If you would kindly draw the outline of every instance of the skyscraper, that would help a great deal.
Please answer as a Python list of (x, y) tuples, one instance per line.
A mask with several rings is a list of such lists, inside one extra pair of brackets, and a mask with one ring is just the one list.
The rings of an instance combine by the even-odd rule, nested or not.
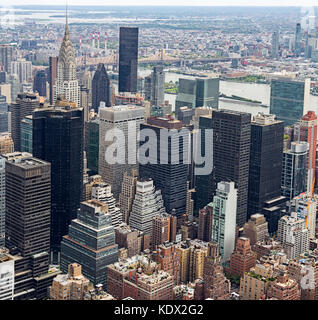
[(279, 55), (279, 33), (278, 31), (274, 31), (272, 35), (272, 43), (271, 58), (274, 59), (278, 59)]
[(163, 244), (170, 241), (170, 217), (172, 217), (168, 214), (164, 213), (163, 214), (157, 215), (152, 219), (152, 246), (154, 249), (159, 245)]
[(136, 186), (136, 193), (133, 202), (130, 216), (129, 221), (130, 226), (147, 234), (152, 235), (152, 224), (153, 218), (157, 215), (161, 213), (165, 213), (165, 210), (162, 197), (160, 190), (156, 190), (153, 181), (150, 179), (144, 180), (137, 181)]
[[(130, 105), (123, 106), (101, 107), (99, 111), (100, 120), (99, 127), (99, 173), (102, 177), (104, 181), (112, 186), (113, 193), (115, 198), (118, 199), (121, 191), (121, 186), (123, 178), (125, 172), (131, 172), (131, 170), (138, 170), (137, 155), (137, 137), (139, 133), (140, 126), (144, 121), (144, 108)], [(116, 161), (112, 164), (107, 158), (106, 153), (109, 157), (112, 152), (107, 149), (115, 142), (112, 140), (105, 141), (106, 134), (110, 135), (119, 129), (126, 140), (117, 144), (117, 156), (124, 154), (122, 161)]]
[(308, 169), (307, 188), (307, 192), (311, 192), (313, 182), (315, 175), (316, 160), (317, 140), (317, 117), (314, 111), (308, 111), (294, 127), (294, 141), (305, 141), (309, 144), (308, 155)]
[(222, 261), (228, 261), (234, 249), (235, 245), (235, 231), (236, 223), (237, 201), (237, 190), (234, 186), (234, 182), (225, 182), (223, 181), (218, 183), (217, 187), (216, 194), (213, 199), (213, 209), (212, 230), (211, 241), (216, 242), (219, 244), (220, 253), (222, 257)]
[(297, 213), (292, 212), (290, 216), (285, 215), (279, 220), (278, 225), (277, 238), (281, 243), (286, 253), (288, 259), (294, 259), (298, 258), (302, 254), (308, 252), (309, 248), (309, 233), (307, 228), (305, 228), (305, 220), (297, 218)]
[(52, 187), (52, 208), (51, 231), (51, 249), (58, 252), (63, 235), (67, 234), (69, 224), (76, 216), (80, 204), (82, 193), (83, 167), (83, 108), (75, 108), (75, 103), (71, 103), (57, 100), (55, 107), (41, 108), (35, 110), (33, 114), (33, 155), (51, 163), (52, 177), (51, 183)]
[(138, 27), (120, 27), (119, 52), (119, 85), (118, 92), (137, 92), (137, 79), (138, 57)]
[(298, 23), (296, 25), (295, 39), (294, 48), (294, 54), (295, 52), (296, 56), (299, 56), (301, 52), (301, 37), (302, 39), (301, 30), (301, 25), (302, 24)]
[(0, 248), (5, 246), (5, 158), (4, 158), (0, 156)]
[(251, 133), (250, 156), (249, 176), (248, 199), (248, 217), (255, 213), (261, 212), (265, 201), (281, 196), (281, 181), (282, 163), (283, 151), (284, 125), (282, 121), (276, 121), (274, 115), (270, 115), (258, 114), (251, 123)]
[(39, 101), (38, 96), (34, 94), (20, 93), (17, 98), (15, 103), (12, 103), (10, 107), (11, 113), (11, 126), (12, 138), (14, 142), (16, 152), (17, 151), (21, 151), (21, 121), (27, 116), (32, 114), (33, 110), (39, 107)]
[(253, 245), (257, 243), (257, 242), (261, 242), (265, 240), (268, 236), (268, 222), (266, 222), (264, 215), (257, 213), (252, 215), (247, 223), (245, 223), (243, 232), (245, 236), (249, 238), (250, 240), (251, 245)]
[(47, 96), (47, 74), (45, 70), (41, 70), (36, 73), (34, 79), (33, 91), (36, 92), (38, 92), (40, 96), (45, 97)]
[(56, 82), (54, 88), (54, 95), (53, 102), (55, 102), (59, 96), (64, 96), (65, 99), (69, 101), (75, 102), (77, 107), (81, 106), (80, 105), (80, 89), (76, 75), (76, 56), (75, 51), (72, 45), (70, 38), (67, 13), (66, 14), (66, 20), (65, 31), (63, 41), (59, 53), (57, 65), (57, 77)]
[(11, 73), (11, 63), (13, 56), (13, 46), (4, 44), (1, 44), (0, 47), (0, 62), (4, 67), (4, 68), (7, 73)]
[(81, 204), (81, 208), (78, 212), (77, 218), (71, 221), (68, 234), (64, 236), (61, 245), (61, 269), (65, 274), (68, 269), (68, 265), (74, 262), (78, 263), (82, 265), (83, 275), (86, 277), (95, 285), (101, 284), (106, 287), (107, 282), (106, 275), (106, 266), (118, 261), (118, 246), (115, 242), (115, 235), (111, 220), (111, 216), (108, 212), (107, 205), (97, 200), (90, 200)]
[(91, 192), (92, 196), (92, 200), (97, 200), (107, 205), (108, 207), (108, 212), (111, 216), (112, 224), (113, 227), (118, 227), (122, 222), (122, 215), (120, 209), (116, 204), (116, 201), (111, 191), (111, 186), (102, 182), (101, 183), (97, 183), (93, 184)]
[[(183, 127), (180, 121), (169, 118), (163, 118), (149, 117), (146, 124), (141, 124), (141, 129), (149, 129), (156, 134), (156, 139), (147, 141), (148, 144), (154, 144), (149, 148), (153, 148), (157, 150), (156, 155), (153, 154), (148, 157), (155, 157), (155, 159), (151, 159), (146, 163), (145, 155), (140, 154), (140, 158), (144, 163), (139, 163), (139, 174), (141, 178), (152, 178), (156, 187), (161, 190), (165, 206), (167, 213), (171, 213), (174, 208), (178, 217), (186, 212), (187, 183), (189, 167), (184, 158), (184, 155), (189, 156), (188, 151), (190, 143), (190, 135), (182, 135), (181, 131)], [(177, 156), (179, 161), (174, 162), (173, 156)], [(140, 153), (144, 143), (140, 142)], [(171, 134), (172, 139), (168, 139), (169, 134)], [(179, 134), (182, 139), (177, 138)], [(179, 143), (181, 139), (183, 143)]]
[(207, 107), (218, 108), (219, 94), (219, 78), (212, 78), (202, 79), (198, 78), (194, 80), (192, 79), (179, 79), (179, 91), (176, 100), (176, 114), (180, 107), (186, 106), (190, 108)]
[(293, 124), (306, 114), (309, 108), (310, 98), (310, 79), (308, 78), (304, 81), (293, 80), (285, 78), (287, 79), (272, 79), (271, 83), (270, 98), (270, 114), (276, 115), (277, 119), (284, 121), (284, 126), (289, 126)]
[(121, 192), (119, 198), (119, 206), (122, 214), (122, 218), (123, 222), (129, 224), (129, 220), (130, 214), (132, 208), (133, 200), (135, 196), (136, 190), (137, 176), (137, 172), (138, 171), (134, 170), (130, 173), (125, 172), (123, 179)]
[(236, 222), (239, 226), (243, 226), (247, 219), (248, 182), (249, 171), (250, 151), (251, 115), (247, 113), (224, 110), (213, 111), (212, 116), (213, 142), (213, 156), (214, 174), (215, 182), (217, 183), (221, 181), (234, 181), (237, 189), (237, 209)]
[(204, 260), (204, 269), (203, 273), (204, 289), (204, 297), (216, 300), (228, 300), (230, 295), (230, 284), (229, 280), (225, 277), (221, 263), (221, 258), (219, 255), (219, 247), (218, 243), (214, 242), (208, 242), (207, 255)]
[(25, 59), (19, 59), (15, 61), (12, 61), (11, 64), (11, 72), (12, 74), (16, 74), (18, 76), (20, 84), (27, 83), (31, 81), (32, 79), (32, 62)]
[(100, 63), (99, 65), (98, 63), (97, 69), (95, 72), (92, 82), (92, 107), (95, 111), (97, 114), (100, 104), (100, 102), (103, 101), (107, 107), (110, 107), (112, 104), (111, 90), (110, 89), (111, 84), (104, 64)]
[(32, 157), (32, 155), (27, 153), (20, 153), (19, 152), (4, 155), (6, 162), (6, 195), (6, 247), (16, 246), (20, 253), (25, 257), (45, 252), (48, 254), (50, 250), (50, 239), (51, 183), (51, 165), (45, 161)]
[(49, 57), (49, 76), (48, 80), (49, 84), (49, 90), (50, 104), (53, 105), (54, 103), (54, 87), (56, 82), (57, 76), (58, 57), (51, 57), (53, 56)]
[(164, 99), (165, 85), (164, 87), (165, 81), (165, 74), (163, 70), (163, 66), (155, 66), (151, 75), (151, 93), (150, 100), (151, 106), (156, 105), (154, 106), (158, 106), (164, 103)]
[(282, 172), (281, 181), (281, 191), (283, 196), (290, 200), (301, 193), (306, 192), (307, 188), (308, 169), (308, 143), (303, 141), (304, 142), (291, 142), (291, 149), (284, 151), (283, 156)]

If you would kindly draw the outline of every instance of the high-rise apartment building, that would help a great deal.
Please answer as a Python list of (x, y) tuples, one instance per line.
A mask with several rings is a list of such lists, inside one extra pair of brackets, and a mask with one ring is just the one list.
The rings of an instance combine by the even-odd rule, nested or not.
[(255, 213), (261, 212), (265, 201), (273, 199), (281, 195), (281, 180), (282, 166), (283, 150), (284, 128), (284, 122), (276, 120), (274, 115), (257, 114), (251, 124), (251, 133), (250, 156), (249, 174), (248, 197), (248, 217)]
[(223, 261), (229, 260), (230, 256), (234, 249), (235, 245), (235, 231), (236, 223), (237, 201), (237, 190), (235, 186), (234, 182), (227, 182), (223, 181), (218, 183), (216, 194), (213, 199), (213, 207), (212, 230), (211, 241), (215, 242), (219, 244), (219, 250)]
[(155, 251), (153, 251), (153, 260), (160, 264), (161, 268), (161, 270), (165, 271), (174, 276), (174, 282), (177, 286), (178, 285), (180, 281), (180, 265), (179, 252), (176, 251), (176, 245), (171, 242), (166, 242), (168, 243), (160, 244)]
[(137, 93), (137, 79), (138, 57), (138, 27), (120, 27), (119, 44), (119, 83), (118, 92), (128, 92)]
[(204, 260), (207, 255), (208, 249), (208, 243), (197, 239), (193, 240), (188, 239), (181, 242), (176, 245), (176, 250), (179, 254), (180, 264), (180, 276), (181, 282), (185, 283), (194, 281), (199, 278), (202, 278), (204, 269)]
[(83, 167), (83, 108), (75, 108), (75, 103), (57, 100), (55, 107), (42, 108), (36, 109), (33, 113), (33, 155), (51, 163), (52, 177), (51, 181), (52, 191), (52, 208), (51, 231), (51, 250), (58, 253), (62, 237), (68, 233), (68, 227), (72, 219), (76, 218), (82, 195)]
[(154, 249), (159, 245), (163, 244), (170, 241), (170, 223), (171, 217), (169, 214), (163, 213), (164, 214), (156, 215), (152, 220), (152, 246)]
[(32, 77), (32, 62), (25, 59), (19, 59), (16, 61), (12, 61), (11, 64), (11, 72), (12, 74), (16, 74), (18, 76), (20, 84), (27, 83), (31, 81)]
[(250, 269), (250, 271), (245, 273), (240, 282), (240, 300), (258, 300), (267, 298), (268, 291), (273, 283), (276, 279), (272, 265), (266, 264), (256, 264), (255, 267)]
[(95, 285), (101, 284), (105, 287), (107, 283), (106, 272), (106, 267), (118, 260), (118, 246), (115, 242), (115, 233), (112, 225), (111, 216), (108, 211), (107, 205), (97, 200), (90, 200), (86, 202), (82, 202), (77, 218), (72, 221), (70, 226), (68, 235), (64, 236), (61, 245), (61, 269), (65, 274), (68, 269), (68, 265), (74, 262), (82, 265), (83, 274)]
[(119, 226), (122, 222), (122, 215), (120, 209), (116, 204), (116, 200), (113, 196), (112, 192), (111, 187), (110, 185), (102, 182), (98, 183), (96, 183), (92, 185), (91, 194), (91, 199), (93, 200), (97, 200), (101, 202), (102, 202), (108, 206), (108, 213), (111, 215), (112, 225), (114, 228)]
[(294, 139), (297, 143), (297, 141), (303, 141), (307, 142), (309, 147), (308, 150), (308, 170), (307, 187), (307, 191), (311, 193), (314, 178), (315, 178), (316, 157), (317, 147), (317, 117), (314, 111), (308, 111), (294, 127)]
[(235, 249), (233, 253), (231, 254), (230, 259), (230, 263), (229, 274), (243, 277), (246, 271), (247, 273), (251, 268), (255, 266), (256, 261), (257, 257), (257, 254), (252, 251), (251, 247), (250, 238), (240, 237), (237, 240)]
[(21, 121), (27, 116), (32, 114), (33, 110), (39, 107), (40, 103), (38, 95), (34, 94), (24, 93), (20, 93), (17, 97), (16, 102), (11, 104), (10, 108), (11, 112), (11, 128), (12, 138), (14, 142), (15, 150), (17, 151), (21, 151)]
[[(214, 111), (213, 109), (212, 116), (213, 142), (213, 155), (214, 177), (216, 183), (223, 181), (234, 181), (237, 189), (237, 209), (236, 222), (239, 226), (243, 226), (247, 219), (248, 186), (250, 151), (251, 127), (251, 114), (227, 110), (222, 110)], [(215, 184), (213, 188), (217, 188)]]
[(297, 213), (292, 212), (290, 216), (285, 215), (279, 220), (278, 225), (277, 238), (281, 243), (286, 253), (288, 259), (294, 259), (298, 258), (302, 254), (308, 252), (309, 248), (309, 234), (308, 230), (305, 226), (305, 220), (297, 217)]
[(291, 149), (284, 151), (283, 154), (282, 172), (281, 181), (281, 191), (283, 196), (290, 200), (299, 194), (307, 191), (308, 165), (308, 143), (303, 141), (299, 142), (291, 142)]
[(244, 224), (244, 228), (243, 231), (244, 235), (250, 239), (251, 246), (258, 242), (263, 241), (268, 237), (268, 223), (265, 218), (264, 215), (260, 214), (253, 214), (248, 221), (248, 222)]
[(11, 73), (11, 62), (13, 58), (13, 46), (5, 44), (1, 44), (0, 47), (0, 62), (4, 67), (4, 68), (7, 73)]
[(54, 95), (53, 100), (54, 104), (58, 97), (62, 97), (69, 101), (75, 102), (76, 106), (80, 108), (80, 89), (76, 75), (76, 55), (70, 39), (69, 29), (68, 22), (68, 18), (66, 15), (66, 21), (64, 37), (61, 46), (59, 53), (57, 64), (57, 76), (53, 91)]
[(205, 257), (204, 266), (203, 276), (204, 286), (204, 295), (205, 299), (222, 300), (228, 300), (230, 296), (230, 281), (225, 277), (221, 263), (221, 257), (219, 256), (218, 243), (212, 242), (208, 242), (207, 256)]
[(98, 63), (97, 69), (92, 80), (92, 107), (95, 111), (97, 114), (101, 102), (103, 101), (108, 108), (112, 105), (112, 100), (111, 93), (112, 95), (111, 87), (111, 83), (110, 81), (104, 64), (100, 63), (99, 65)]
[(2, 95), (1, 94), (1, 88), (0, 90), (0, 133), (5, 132), (11, 132), (11, 114), (9, 111), (8, 107), (7, 100), (6, 96)]
[(309, 111), (310, 95), (310, 79), (308, 78), (304, 81), (293, 80), (287, 78), (283, 79), (271, 79), (270, 102), (270, 114), (275, 114), (278, 120), (284, 121), (284, 126), (290, 126), (296, 122), (304, 115)]
[(129, 220), (129, 225), (133, 228), (141, 231), (146, 234), (152, 235), (152, 224), (153, 218), (157, 215), (161, 213), (165, 213), (163, 198), (160, 190), (156, 190), (153, 181), (150, 179), (146, 180), (141, 180), (137, 181), (136, 186), (136, 193), (133, 202)]
[(297, 217), (304, 220), (307, 224), (305, 225), (308, 229), (310, 238), (315, 238), (316, 236), (316, 227), (317, 205), (317, 197), (312, 197), (312, 195), (308, 193), (301, 193), (301, 194), (293, 198), (290, 202), (290, 210), (297, 213)]
[[(149, 139), (149, 141), (140, 143), (140, 155), (139, 174), (141, 178), (149, 178), (153, 179), (155, 186), (162, 191), (164, 203), (167, 213), (171, 213), (174, 208), (178, 217), (186, 212), (187, 192), (187, 185), (189, 169), (189, 147), (191, 140), (189, 132), (182, 133), (183, 126), (180, 121), (169, 118), (163, 118), (149, 117), (146, 124), (141, 124), (141, 130), (146, 129), (151, 130), (156, 134), (156, 139)], [(151, 144), (150, 149), (154, 149), (158, 152), (148, 155), (141, 153), (144, 143)], [(169, 140), (169, 134), (171, 137)]]
[[(123, 106), (101, 107), (99, 111), (99, 173), (102, 177), (104, 181), (112, 186), (113, 193), (115, 198), (118, 199), (121, 191), (121, 187), (125, 171), (126, 172), (130, 172), (133, 170), (138, 170), (137, 155), (137, 138), (139, 134), (140, 126), (144, 121), (144, 108), (130, 105)], [(118, 141), (116, 145), (118, 161), (114, 159), (107, 159), (112, 156), (114, 151), (111, 146), (114, 142), (112, 136), (120, 130), (124, 141)], [(106, 140), (106, 135), (111, 136), (107, 142)], [(110, 162), (114, 160), (115, 164)]]
[(129, 224), (129, 219), (132, 206), (136, 191), (137, 175), (137, 171), (133, 170), (131, 173), (125, 172), (123, 179), (121, 192), (119, 196), (119, 206), (122, 214), (122, 218), (123, 222)]
[(208, 242), (211, 241), (212, 230), (213, 210), (213, 206), (214, 205), (210, 204), (203, 209), (199, 210), (198, 232), (198, 239)]

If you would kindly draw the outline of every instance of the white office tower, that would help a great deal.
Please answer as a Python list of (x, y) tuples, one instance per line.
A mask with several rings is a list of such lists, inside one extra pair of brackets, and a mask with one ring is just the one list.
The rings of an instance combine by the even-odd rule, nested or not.
[(136, 192), (135, 197), (133, 201), (132, 210), (130, 215), (129, 224), (131, 228), (134, 228), (143, 232), (150, 235), (151, 240), (152, 228), (152, 221), (154, 217), (161, 214), (166, 212), (163, 202), (161, 190), (155, 190), (154, 184), (152, 179), (147, 179), (145, 180), (137, 181), (136, 186)]
[(234, 249), (235, 245), (235, 238), (237, 206), (237, 190), (235, 186), (234, 182), (227, 182), (223, 181), (218, 183), (217, 187), (216, 194), (213, 199), (213, 209), (212, 230), (212, 234), (211, 241), (217, 242), (219, 245), (219, 251), (223, 262), (228, 261)]
[(5, 246), (5, 159), (0, 156), (0, 248)]
[(16, 61), (12, 61), (11, 64), (11, 74), (14, 74), (18, 76), (20, 84), (31, 81), (32, 79), (32, 62), (30, 61), (26, 61), (26, 59), (19, 59)]
[(75, 51), (72, 45), (70, 38), (68, 25), (67, 14), (66, 16), (66, 21), (65, 32), (62, 44), (59, 53), (58, 62), (57, 79), (56, 83), (54, 87), (54, 104), (59, 96), (64, 96), (65, 99), (76, 103), (77, 107), (80, 107), (80, 89), (76, 75), (76, 58)]
[(104, 181), (112, 186), (114, 197), (118, 200), (125, 171), (129, 173), (133, 170), (138, 170), (137, 152), (138, 148), (138, 137), (140, 130), (140, 124), (144, 122), (144, 108), (142, 107), (131, 105), (123, 105), (119, 106), (106, 107), (100, 106), (99, 111), (99, 167), (98, 171)]
[(13, 300), (14, 292), (14, 259), (10, 254), (9, 256), (8, 250), (4, 248), (2, 250), (0, 247), (0, 300)]
[(111, 185), (104, 183), (97, 183), (92, 186), (92, 200), (98, 200), (108, 205), (108, 213), (111, 214), (112, 226), (114, 227), (118, 227), (122, 222), (122, 215), (120, 209), (116, 204), (116, 200), (113, 196), (113, 194), (111, 190)]
[[(309, 193), (303, 193), (295, 197), (291, 200), (291, 205), (292, 211), (297, 213), (297, 218), (302, 219), (306, 222), (307, 220), (307, 226), (309, 233), (309, 238), (315, 238), (316, 221), (317, 199), (316, 197), (312, 197)], [(306, 228), (306, 223), (305, 226)]]
[(292, 212), (290, 216), (285, 215), (279, 220), (278, 225), (277, 238), (281, 243), (286, 253), (288, 259), (295, 259), (299, 257), (302, 253), (308, 252), (309, 248), (309, 233), (307, 228), (305, 228), (305, 219), (299, 219), (296, 212)]

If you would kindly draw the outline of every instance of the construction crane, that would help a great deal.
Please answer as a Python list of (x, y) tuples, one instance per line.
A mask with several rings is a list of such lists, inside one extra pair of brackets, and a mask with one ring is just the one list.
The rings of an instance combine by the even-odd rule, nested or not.
[(308, 200), (307, 207), (306, 223), (305, 226), (307, 229), (308, 216), (309, 212), (310, 200), (312, 199), (314, 191), (315, 178), (314, 176), (313, 181), (310, 195), (310, 199)]

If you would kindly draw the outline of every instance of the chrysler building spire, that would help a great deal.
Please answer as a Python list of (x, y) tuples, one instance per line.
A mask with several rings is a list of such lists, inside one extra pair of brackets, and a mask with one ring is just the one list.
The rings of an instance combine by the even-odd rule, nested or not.
[(66, 5), (66, 10), (65, 31), (63, 39), (59, 53), (58, 62), (57, 82), (56, 83), (54, 93), (54, 103), (58, 96), (64, 96), (64, 98), (75, 103), (79, 108), (80, 102), (79, 86), (76, 75), (76, 54), (73, 46), (70, 39), (69, 29), (68, 22), (68, 8)]

